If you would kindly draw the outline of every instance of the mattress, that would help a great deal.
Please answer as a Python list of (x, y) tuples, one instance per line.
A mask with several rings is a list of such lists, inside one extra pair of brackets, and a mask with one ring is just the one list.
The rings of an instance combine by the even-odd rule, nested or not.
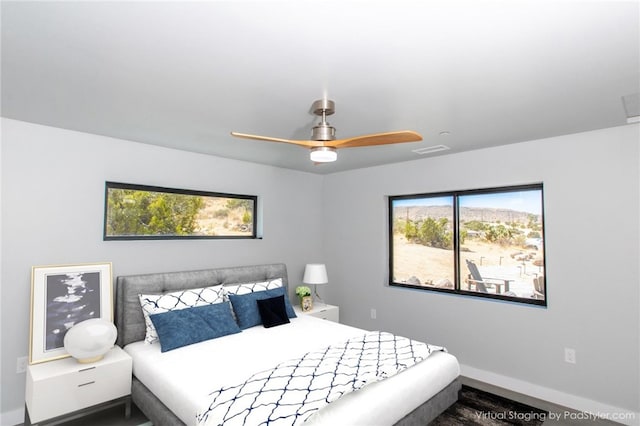
[[(291, 324), (267, 329), (261, 326), (252, 327), (239, 333), (161, 353), (159, 344), (147, 344), (141, 341), (128, 344), (124, 349), (133, 359), (133, 374), (187, 425), (195, 425), (197, 413), (207, 406), (209, 399), (208, 394), (219, 387), (235, 384), (243, 380), (251, 373), (271, 368), (278, 363), (362, 334), (363, 330), (309, 316), (291, 319)], [(348, 394), (317, 412), (306, 423), (317, 426), (341, 424), (393, 424), (444, 388), (459, 375), (459, 366), (455, 357), (445, 352), (436, 352), (420, 363), (386, 380), (368, 385), (364, 389)]]

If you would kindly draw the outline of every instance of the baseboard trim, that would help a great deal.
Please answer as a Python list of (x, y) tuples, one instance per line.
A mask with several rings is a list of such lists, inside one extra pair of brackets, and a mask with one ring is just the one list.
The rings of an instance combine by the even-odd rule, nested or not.
[(499, 387), (558, 405), (582, 412), (594, 414), (607, 419), (630, 426), (640, 426), (640, 412), (635, 412), (574, 395), (552, 389), (502, 375), (461, 364), (461, 375)]
[(24, 423), (24, 408), (13, 410), (12, 411), (4, 412), (0, 413), (0, 425), (20, 425)]

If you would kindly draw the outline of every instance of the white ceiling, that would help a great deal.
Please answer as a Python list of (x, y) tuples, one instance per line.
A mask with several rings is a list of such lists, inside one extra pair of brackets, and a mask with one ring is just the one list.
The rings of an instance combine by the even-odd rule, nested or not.
[[(411, 150), (445, 144), (451, 149), (438, 155), (626, 124), (622, 96), (640, 93), (640, 3), (636, 1), (418, 1), (222, 0), (193, 2), (80, 2), (2, 2), (2, 115), (9, 118), (192, 151), (319, 173), (324, 173), (421, 158)], [(315, 167), (308, 161), (308, 149), (290, 145), (237, 139), (228, 134), (232, 131), (306, 140), (317, 118), (310, 111), (312, 102), (324, 96), (336, 101), (336, 114), (328, 118), (340, 138), (369, 133), (409, 129), (422, 133), (423, 142), (339, 150), (337, 162)]]

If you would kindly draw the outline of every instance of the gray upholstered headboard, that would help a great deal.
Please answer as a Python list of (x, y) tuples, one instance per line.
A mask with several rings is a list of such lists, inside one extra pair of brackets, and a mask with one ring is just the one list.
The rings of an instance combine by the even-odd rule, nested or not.
[(116, 286), (116, 312), (115, 323), (118, 330), (117, 345), (122, 346), (145, 338), (146, 329), (138, 294), (156, 294), (186, 289), (211, 286), (221, 284), (233, 284), (265, 281), (282, 277), (284, 287), (288, 289), (288, 282), (286, 266), (281, 264), (274, 264), (220, 268), (194, 271), (190, 271), (123, 276), (117, 277)]

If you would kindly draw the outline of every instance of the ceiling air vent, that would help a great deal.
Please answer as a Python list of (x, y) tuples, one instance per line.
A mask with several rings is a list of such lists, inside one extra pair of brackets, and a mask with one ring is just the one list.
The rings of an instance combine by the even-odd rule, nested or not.
[(419, 155), (431, 154), (437, 152), (446, 150), (450, 149), (450, 148), (444, 145), (437, 145), (429, 147), (421, 148), (413, 150), (411, 151)]

